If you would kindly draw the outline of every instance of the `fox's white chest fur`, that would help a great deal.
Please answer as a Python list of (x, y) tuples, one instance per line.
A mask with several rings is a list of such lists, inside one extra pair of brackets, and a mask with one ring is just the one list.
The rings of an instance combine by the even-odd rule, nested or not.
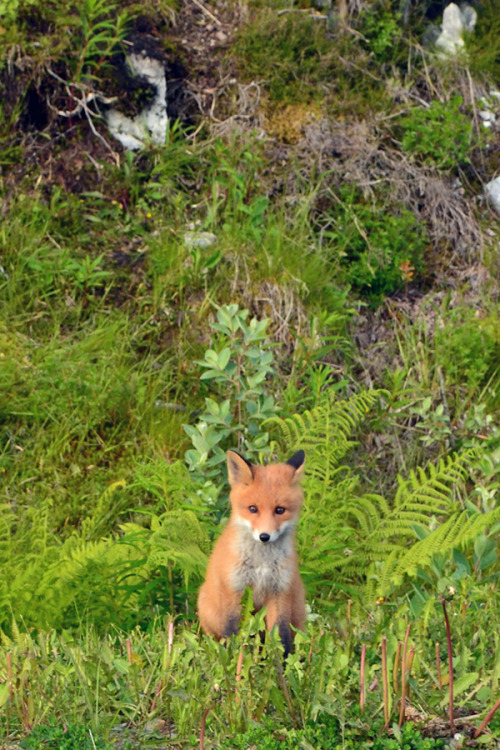
[(261, 608), (268, 597), (274, 596), (288, 589), (291, 583), (293, 571), (293, 544), (292, 525), (285, 529), (275, 541), (264, 543), (254, 538), (251, 529), (241, 525), (238, 529), (236, 544), (238, 556), (238, 563), (231, 575), (231, 585), (235, 591), (242, 592), (248, 586), (252, 589), (255, 608)]

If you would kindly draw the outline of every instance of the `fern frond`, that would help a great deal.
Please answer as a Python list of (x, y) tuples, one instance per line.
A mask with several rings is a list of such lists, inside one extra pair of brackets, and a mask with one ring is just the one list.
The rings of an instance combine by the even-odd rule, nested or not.
[(384, 572), (380, 582), (382, 593), (395, 584), (399, 584), (405, 575), (414, 576), (419, 568), (425, 568), (432, 560), (436, 554), (443, 554), (459, 548), (463, 548), (474, 542), (477, 537), (487, 529), (500, 520), (500, 507), (487, 513), (475, 513), (471, 516), (470, 511), (466, 510), (455, 512), (422, 540), (415, 542), (412, 547), (386, 560)]
[(373, 494), (366, 494), (358, 498), (351, 498), (345, 511), (347, 517), (351, 516), (358, 521), (358, 533), (365, 538), (369, 537), (374, 532), (378, 532), (384, 518), (389, 514), (390, 510), (389, 505), (386, 499), (379, 495)]
[(280, 417), (274, 416), (266, 420), (265, 424), (277, 426), (281, 431), (283, 441), (288, 448), (298, 448), (305, 443), (315, 443), (330, 438), (347, 439), (358, 426), (385, 392), (381, 390), (371, 390), (352, 396), (349, 400), (335, 401), (335, 394), (326, 396), (313, 410), (307, 410), (302, 414), (297, 414), (284, 419)]
[(342, 458), (354, 444), (350, 437), (385, 392), (381, 390), (369, 390), (353, 396), (349, 400), (335, 401), (336, 394), (326, 395), (314, 409), (284, 419), (275, 415), (266, 421), (265, 425), (278, 430), (280, 437), (278, 441), (281, 447), (287, 451), (301, 448), (305, 450), (308, 456), (308, 475), (316, 476), (322, 481), (332, 482), (333, 473)]
[(398, 488), (394, 500), (395, 513), (405, 510), (438, 514), (449, 511), (453, 507), (455, 490), (463, 485), (469, 474), (472, 460), (475, 456), (475, 451), (471, 450), (443, 458), (435, 466), (431, 464), (425, 469), (418, 467), (417, 472), (411, 470), (409, 479), (404, 480), (398, 475)]

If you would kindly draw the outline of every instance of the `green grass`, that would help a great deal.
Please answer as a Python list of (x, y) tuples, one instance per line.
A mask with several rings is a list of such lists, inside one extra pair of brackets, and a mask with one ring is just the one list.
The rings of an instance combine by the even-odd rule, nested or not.
[[(297, 634), (295, 653), (288, 658), (283, 680), (280, 676), (281, 648), (274, 637), (262, 647), (257, 633), (263, 619), (248, 618), (240, 635), (223, 646), (179, 623), (172, 629), (171, 620), (152, 621), (148, 633), (135, 629), (127, 634), (112, 629), (103, 637), (95, 633), (92, 627), (82, 628), (79, 635), (42, 632), (31, 634), (14, 631), (11, 639), (4, 636), (0, 653), (0, 667), (7, 678), (0, 691), (3, 710), (1, 725), (3, 734), (15, 739), (30, 730), (21, 746), (31, 748), (37, 742), (84, 741), (90, 732), (100, 742), (130, 742), (130, 746), (156, 747), (155, 741), (170, 741), (189, 747), (196, 743), (205, 715), (208, 746), (241, 747), (251, 740), (271, 743), (287, 739), (290, 747), (303, 737), (319, 748), (337, 748), (347, 739), (349, 747), (378, 738), (381, 748), (393, 748), (379, 720), (372, 717), (382, 706), (381, 663), (381, 637), (387, 637), (389, 696), (393, 723), (398, 721), (397, 697), (400, 687), (395, 687), (392, 675), (398, 640), (403, 638), (408, 622), (412, 624), (409, 644), (416, 652), (409, 683), (415, 699), (428, 712), (440, 714), (446, 704), (447, 689), (438, 690), (433, 640), (444, 641), (444, 623), (440, 606), (431, 608), (425, 628), (421, 615), (414, 620), (404, 600), (379, 606), (354, 625), (352, 609), (344, 602), (338, 610), (337, 627), (325, 618), (309, 625), (307, 634)], [(492, 704), (498, 685), (499, 640), (490, 641), (487, 613), (480, 612), (485, 603), (493, 603), (485, 585), (480, 599), (472, 600), (470, 613), (464, 617), (463, 606), (471, 597), (461, 592), (449, 606), (455, 657), (455, 706), (481, 707), (482, 703)], [(363, 712), (353, 706), (359, 702), (361, 645), (367, 645), (366, 685), (379, 678), (370, 692)], [(420, 735), (408, 725), (402, 734), (419, 749)], [(446, 649), (442, 650), (442, 671), (446, 671)]]
[(343, 110), (343, 103), (348, 99), (351, 110), (362, 113), (368, 110), (381, 108), (387, 102), (382, 78), (372, 72), (373, 68), (368, 49), (355, 37), (341, 33), (333, 35), (327, 23), (312, 12), (287, 12), (285, 7), (282, 15), (267, 7), (256, 8), (249, 22), (241, 28), (232, 51), (242, 76), (247, 80), (258, 80), (269, 99), (269, 111), (278, 111), (280, 105), (293, 104), (326, 104), (340, 114)]

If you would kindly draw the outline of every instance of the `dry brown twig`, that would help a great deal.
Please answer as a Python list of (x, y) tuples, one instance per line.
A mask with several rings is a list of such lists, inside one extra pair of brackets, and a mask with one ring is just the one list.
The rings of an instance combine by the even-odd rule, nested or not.
[[(58, 116), (69, 119), (79, 115), (83, 112), (91, 129), (93, 134), (100, 140), (112, 156), (118, 167), (120, 162), (119, 155), (113, 149), (109, 143), (96, 128), (94, 123), (94, 119), (103, 119), (102, 114), (90, 110), (90, 104), (93, 102), (100, 102), (108, 105), (117, 101), (117, 97), (106, 97), (85, 84), (73, 82), (69, 83), (62, 78), (48, 67), (47, 72), (56, 80), (63, 85), (69, 100), (76, 104), (76, 108), (67, 110), (61, 110), (56, 107), (47, 99), (47, 104), (52, 111), (56, 112)], [(81, 96), (75, 95), (76, 90)]]

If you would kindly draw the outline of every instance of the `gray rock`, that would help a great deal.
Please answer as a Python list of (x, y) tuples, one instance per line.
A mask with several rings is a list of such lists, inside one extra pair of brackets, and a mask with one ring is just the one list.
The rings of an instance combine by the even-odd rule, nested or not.
[(434, 47), (441, 34), (441, 30), (434, 24), (429, 24), (426, 28), (422, 36), (422, 45), (427, 49)]
[(464, 32), (470, 32), (474, 29), (477, 19), (477, 14), (474, 8), (466, 4), (459, 6), (454, 3), (450, 3), (444, 10), (441, 32), (435, 43), (438, 52), (441, 57), (455, 56), (464, 50), (465, 46), (464, 39)]
[(471, 6), (465, 3), (460, 5), (460, 9), (462, 16), (462, 18), (466, 32), (471, 33), (474, 29), (477, 22), (477, 13), (475, 9)]
[(478, 114), (482, 121), (483, 126), (488, 128), (495, 124), (495, 114), (489, 110), (479, 110)]
[(500, 176), (495, 178), (485, 185), (484, 189), (484, 193), (488, 202), (495, 211), (496, 213), (500, 215)]
[(190, 231), (185, 233), (184, 238), (184, 243), (188, 248), (192, 249), (194, 248), (205, 249), (214, 245), (217, 241), (217, 237), (215, 234), (208, 232), (202, 232)]
[(108, 109), (105, 115), (108, 127), (112, 135), (120, 141), (124, 147), (130, 150), (137, 150), (143, 147), (150, 141), (160, 145), (165, 143), (168, 124), (166, 96), (167, 87), (164, 67), (161, 61), (143, 54), (131, 53), (126, 60), (134, 76), (140, 76), (156, 89), (156, 93), (154, 97), (137, 116), (130, 118), (114, 109)]

